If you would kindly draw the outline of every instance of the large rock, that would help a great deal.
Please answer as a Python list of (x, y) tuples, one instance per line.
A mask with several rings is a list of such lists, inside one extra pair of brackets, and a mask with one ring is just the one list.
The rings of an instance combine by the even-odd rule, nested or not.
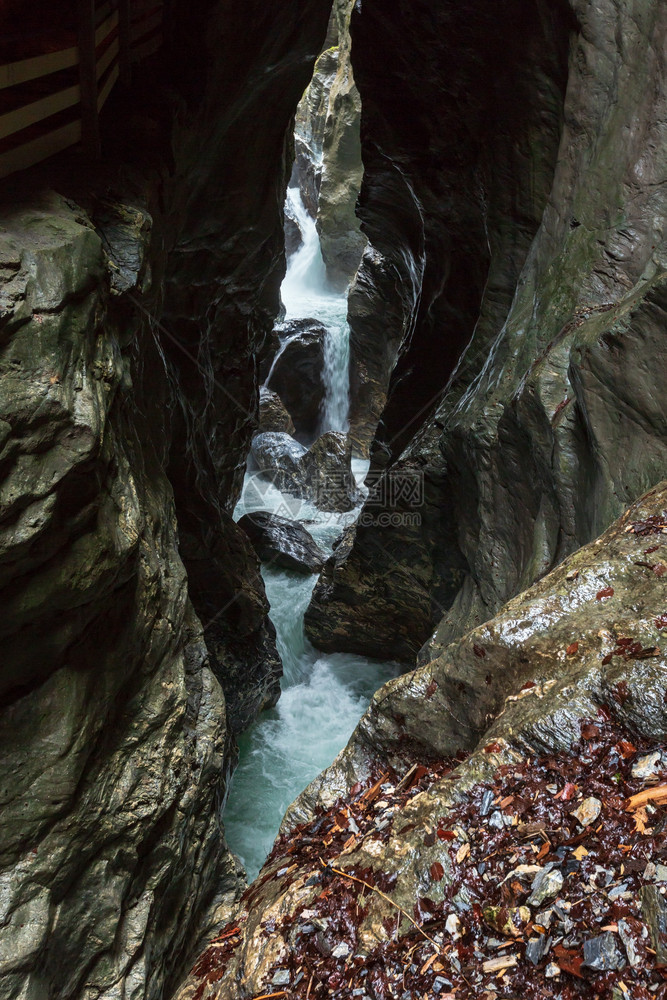
[(267, 511), (254, 511), (239, 518), (238, 525), (249, 537), (260, 560), (282, 568), (308, 574), (319, 572), (325, 562), (325, 555), (303, 525)]
[(297, 438), (309, 444), (316, 437), (321, 421), (321, 413), (325, 392), (323, 379), (325, 328), (315, 320), (304, 319), (289, 322), (280, 327), (281, 346), (274, 359), (266, 383), (267, 388), (279, 396), (293, 421)]
[(354, 0), (335, 0), (332, 12), (338, 44), (335, 76), (330, 83), (322, 149), (322, 169), (317, 210), (317, 227), (328, 280), (334, 289), (343, 292), (357, 271), (366, 242), (356, 214), (356, 206), (363, 175), (360, 134), (361, 100), (354, 80), (351, 62), (351, 43), (349, 26)]
[[(667, 302), (665, 154), (661, 136), (667, 103), (658, 57), (667, 35), (667, 11), (657, 0), (622, 9), (612, 0), (553, 5), (509, 3), (499, 11), (486, 3), (386, 7), (380, 0), (365, 0), (352, 15), (356, 78), (362, 95), (365, 178), (360, 205), (364, 227), (379, 257), (364, 259), (366, 305), (352, 311), (352, 437), (361, 445), (368, 440), (368, 423), (354, 396), (360, 383), (369, 397), (381, 399), (396, 343), (402, 342), (372, 457), (376, 469), (390, 465), (379, 492), (393, 497), (392, 480), (421, 477), (424, 498), (415, 522), (411, 498), (386, 504), (357, 531), (355, 546), (320, 605), (322, 648), (354, 650), (411, 661), (439, 624), (442, 643), (490, 616), (506, 601), (604, 528), (631, 499), (657, 479), (667, 466), (667, 347), (662, 318)], [(386, 355), (376, 317), (389, 316)], [(362, 319), (379, 361), (370, 368)], [(618, 79), (632, 81), (618, 92)]]
[[(82, 171), (79, 150), (10, 180), (0, 213), (0, 590), (3, 605), (0, 728), (0, 995), (3, 1000), (152, 1000), (169, 995), (197, 940), (242, 886), (242, 874), (225, 845), (219, 814), (235, 752), (234, 735), (277, 698), (279, 666), (256, 554), (230, 516), (240, 487), (256, 410), (255, 359), (277, 312), (284, 263), (281, 203), (289, 167), (291, 117), (326, 31), (328, 4), (316, 0), (271, 11), (260, 3), (195, 8), (178, 0), (168, 10), (177, 45), (169, 48), (169, 88), (159, 65), (134, 66), (132, 94), (118, 87), (104, 109), (105, 160)], [(247, 121), (252, 120), (262, 136), (247, 143)], [(40, 193), (53, 184), (68, 197)], [(270, 69), (281, 66), (279, 88)]]
[(282, 432), (292, 435), (296, 431), (293, 422), (282, 401), (278, 395), (265, 387), (260, 389), (259, 412), (259, 432)]
[(308, 450), (287, 434), (266, 432), (257, 436), (252, 441), (251, 455), (256, 466), (255, 475), (268, 482), (272, 482), (279, 490), (312, 502), (322, 510), (345, 512), (360, 504), (362, 497), (351, 469), (351, 450), (345, 435), (338, 432), (328, 432), (320, 436)]
[[(645, 550), (659, 544), (667, 528), (667, 481), (640, 500), (602, 536), (506, 606), (499, 615), (452, 644), (431, 663), (389, 682), (378, 692), (345, 751), (290, 807), (273, 854), (227, 924), (225, 940), (204, 952), (177, 998), (191, 1000), (203, 984), (210, 999), (255, 997), (289, 986), (291, 995), (305, 998), (309, 983), (298, 976), (302, 966), (333, 990), (342, 985), (389, 997), (387, 982), (420, 981), (416, 995), (436, 993), (454, 983), (463, 995), (483, 996), (501, 971), (507, 996), (551, 997), (603, 993), (610, 982), (582, 965), (596, 933), (611, 933), (612, 918), (620, 912), (619, 930), (644, 942), (637, 885), (652, 876), (644, 869), (656, 835), (627, 813), (627, 795), (644, 786), (631, 775), (631, 760), (667, 737), (667, 660), (664, 648), (664, 575), (646, 562)], [(552, 954), (557, 980), (541, 954), (524, 953), (524, 928), (541, 919), (549, 928), (565, 927)], [(581, 835), (575, 809), (590, 782), (604, 791), (603, 823)], [(662, 982), (654, 960), (644, 949), (645, 959), (634, 973), (624, 968), (623, 977), (646, 986)], [(619, 937), (606, 948), (615, 971), (626, 963)], [(558, 902), (561, 895), (590, 905), (583, 922), (574, 904)], [(573, 927), (585, 937), (567, 937)], [(583, 853), (573, 848), (585, 838)], [(623, 896), (623, 880), (633, 888)]]

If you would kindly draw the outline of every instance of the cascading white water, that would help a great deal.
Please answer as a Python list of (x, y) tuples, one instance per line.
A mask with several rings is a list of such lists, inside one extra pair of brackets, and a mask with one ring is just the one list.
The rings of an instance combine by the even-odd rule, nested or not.
[[(305, 207), (299, 188), (289, 188), (287, 194), (287, 208), (298, 223), (304, 243), (290, 258), (280, 293), (286, 309), (285, 321), (307, 318), (318, 319), (325, 327), (323, 382), (325, 391), (320, 431), (336, 430), (346, 433), (349, 429), (349, 366), (350, 354), (346, 296), (330, 292), (327, 287), (326, 272), (315, 222)], [(289, 338), (282, 343), (278, 356), (289, 342)]]
[[(282, 693), (276, 708), (265, 713), (239, 741), (240, 756), (224, 817), (226, 837), (231, 849), (243, 859), (249, 879), (255, 878), (270, 850), (287, 807), (315, 776), (333, 761), (352, 733), (375, 690), (399, 671), (395, 665), (348, 654), (322, 654), (304, 636), (303, 620), (317, 576), (305, 576), (265, 565), (262, 572), (270, 605), (270, 616), (276, 628), (278, 650), (283, 664)], [(358, 516), (358, 509), (345, 514), (328, 514), (305, 502), (282, 494), (274, 487), (248, 476), (235, 518), (253, 510), (270, 510), (304, 522), (319, 545), (328, 553), (343, 527)], [(367, 463), (361, 463), (361, 478)]]
[[(254, 879), (269, 852), (286, 808), (316, 775), (333, 760), (348, 739), (377, 687), (399, 671), (395, 664), (381, 663), (348, 654), (321, 654), (305, 638), (303, 621), (316, 579), (265, 565), (262, 570), (284, 672), (281, 697), (276, 708), (264, 714), (240, 740), (240, 756), (224, 817), (226, 836), (230, 847), (243, 858), (249, 878)], [(323, 410), (323, 429), (347, 431), (349, 399), (349, 333), (346, 321), (346, 297), (326, 292), (324, 270), (315, 223), (304, 208), (299, 192), (292, 190), (288, 194), (305, 240), (303, 246), (291, 258), (281, 292), (287, 311), (286, 319), (313, 318), (324, 324), (328, 332), (325, 348), (325, 404)], [(309, 503), (280, 493), (277, 488), (253, 474), (247, 474), (242, 495), (234, 518), (255, 510), (268, 510), (304, 523), (319, 545), (329, 554), (341, 530), (357, 518), (360, 508), (344, 514), (324, 513)], [(367, 463), (357, 462), (354, 470), (360, 485), (367, 470)]]

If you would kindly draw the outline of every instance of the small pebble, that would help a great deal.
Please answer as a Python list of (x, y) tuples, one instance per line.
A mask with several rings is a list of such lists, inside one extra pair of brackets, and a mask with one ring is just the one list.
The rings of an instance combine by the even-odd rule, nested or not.
[(599, 816), (602, 808), (602, 804), (600, 800), (594, 797), (585, 798), (573, 814), (582, 826), (586, 827), (595, 822)]
[(563, 885), (563, 877), (560, 871), (556, 870), (548, 870), (546, 867), (536, 875), (532, 883), (532, 891), (527, 901), (530, 906), (538, 906), (546, 899), (557, 895)]
[(646, 779), (655, 775), (658, 770), (659, 765), (661, 761), (661, 753), (657, 751), (641, 757), (632, 765), (632, 777), (639, 779)]

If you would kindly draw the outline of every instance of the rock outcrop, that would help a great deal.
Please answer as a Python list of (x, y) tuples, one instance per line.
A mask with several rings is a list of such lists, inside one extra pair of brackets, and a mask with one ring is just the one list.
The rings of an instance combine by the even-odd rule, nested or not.
[(357, 271), (366, 242), (356, 215), (356, 204), (363, 176), (360, 136), (361, 100), (354, 80), (351, 61), (350, 16), (355, 0), (334, 0), (332, 15), (337, 43), (336, 73), (328, 88), (328, 103), (324, 125), (322, 152), (322, 169), (317, 210), (317, 227), (328, 280), (334, 289), (343, 292)]
[[(300, 189), (304, 205), (316, 221), (328, 281), (333, 289), (343, 292), (356, 272), (366, 243), (355, 210), (363, 173), (360, 139), (360, 123), (361, 101), (354, 81), (351, 62), (349, 26), (353, 0), (334, 0), (325, 48), (317, 60), (313, 78), (298, 107), (295, 129), (295, 162), (290, 185)], [(296, 244), (291, 223), (287, 230), (290, 248)]]
[(256, 468), (253, 474), (268, 482), (273, 483), (279, 490), (311, 502), (322, 510), (345, 512), (351, 510), (363, 501), (351, 468), (351, 450), (345, 434), (331, 431), (323, 434), (307, 449), (287, 434), (270, 432), (259, 434), (253, 439), (251, 453)]
[(325, 393), (323, 377), (326, 328), (315, 320), (302, 319), (283, 324), (280, 329), (281, 345), (271, 367), (266, 383), (267, 388), (279, 395), (295, 426), (295, 437), (305, 443), (311, 443), (317, 435), (321, 419), (321, 411)]
[[(371, 423), (360, 412), (354, 393), (380, 401), (390, 375), (367, 363), (374, 343), (377, 359), (389, 358), (402, 342), (372, 456), (375, 470), (388, 468), (375, 494), (393, 498), (368, 509), (349, 559), (335, 572), (334, 585), (314, 596), (321, 625), (314, 639), (323, 649), (346, 649), (409, 662), (438, 626), (443, 643), (482, 620), (610, 523), (623, 506), (658, 479), (667, 465), (666, 342), (663, 335), (667, 272), (663, 68), (657, 55), (667, 34), (665, 5), (650, 1), (637, 10), (586, 0), (529, 6), (513, 1), (500, 12), (481, 2), (463, 7), (401, 4), (391, 10), (377, 0), (366, 0), (352, 17), (355, 74), (363, 99), (362, 136), (365, 164), (361, 217), (375, 252), (364, 259), (357, 287), (364, 300), (352, 308), (352, 380), (352, 434), (361, 449)], [(397, 484), (417, 478), (424, 484), (420, 509), (413, 507), (414, 491), (397, 498)], [(387, 339), (374, 317), (390, 318)]]
[(273, 392), (265, 387), (261, 387), (260, 393), (259, 432), (278, 432), (293, 435), (295, 431), (294, 423), (277, 393)]
[[(110, 97), (102, 120), (105, 160), (84, 170), (75, 152), (3, 184), (0, 239), (0, 586), (3, 600), (0, 731), (3, 784), (0, 817), (0, 996), (5, 1000), (156, 999), (169, 994), (199, 936), (243, 881), (225, 846), (219, 817), (238, 732), (277, 697), (279, 666), (256, 554), (231, 517), (256, 419), (256, 363), (277, 311), (284, 264), (281, 206), (291, 155), (291, 118), (326, 30), (329, 11), (322, 0), (270, 10), (254, 1), (244, 7), (170, 4), (169, 87), (163, 91), (160, 59), (134, 71), (132, 90)], [(248, 121), (258, 133), (248, 141)]]
[(311, 574), (319, 572), (325, 562), (325, 555), (303, 525), (267, 511), (254, 511), (241, 517), (237, 523), (242, 530), (248, 535), (259, 558), (263, 562), (300, 573)]
[[(661, 832), (664, 803), (657, 792), (650, 826), (626, 811), (651, 801), (651, 787), (666, 771), (658, 751), (667, 737), (667, 669), (664, 604), (667, 568), (662, 558), (667, 532), (667, 483), (663, 483), (633, 505), (614, 525), (484, 624), (448, 646), (431, 662), (380, 689), (345, 751), (291, 806), (271, 857), (211, 949), (204, 952), (177, 998), (191, 1000), (203, 984), (211, 999), (256, 996), (287, 988), (292, 996), (307, 997), (315, 979), (330, 989), (388, 996), (403, 983), (417, 996), (455, 987), (463, 995), (482, 996), (504, 971), (503, 991), (533, 997), (610, 995), (618, 979), (600, 973), (623, 970), (623, 978), (645, 987), (662, 983), (654, 955), (635, 962), (633, 948), (660, 937), (654, 865), (647, 865)], [(567, 939), (550, 955), (550, 922)]]

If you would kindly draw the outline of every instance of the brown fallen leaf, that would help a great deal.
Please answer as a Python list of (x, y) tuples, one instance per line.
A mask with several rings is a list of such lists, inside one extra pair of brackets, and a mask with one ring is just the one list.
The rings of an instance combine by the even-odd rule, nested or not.
[(645, 833), (648, 825), (648, 815), (646, 809), (640, 806), (634, 813), (635, 830), (641, 834)]
[(444, 876), (444, 868), (440, 862), (434, 862), (430, 867), (430, 874), (433, 881), (441, 881)]
[(667, 785), (661, 785), (646, 789), (628, 798), (625, 808), (629, 813), (642, 807), (649, 802), (656, 802), (660, 803), (667, 802)]
[(434, 962), (437, 956), (434, 952), (425, 962), (419, 971), (419, 975), (423, 975), (431, 966)]
[(482, 968), (485, 973), (491, 973), (514, 967), (517, 965), (518, 961), (516, 954), (510, 954), (510, 955), (498, 957), (484, 961)]
[(577, 653), (579, 648), (579, 644), (576, 640), (568, 646), (566, 650), (567, 656), (571, 656)]
[(614, 589), (611, 587), (606, 587), (597, 592), (596, 596), (596, 600), (599, 601), (606, 598), (614, 596)]

